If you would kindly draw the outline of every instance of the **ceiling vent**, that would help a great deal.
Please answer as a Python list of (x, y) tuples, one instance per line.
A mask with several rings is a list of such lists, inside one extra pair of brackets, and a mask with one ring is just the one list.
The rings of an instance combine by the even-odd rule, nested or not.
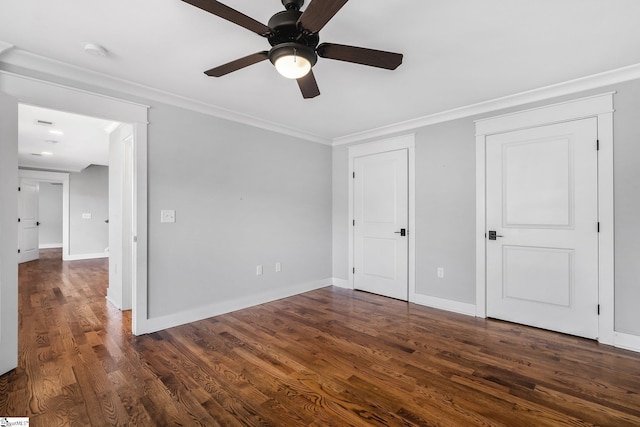
[(56, 124), (53, 122), (44, 120), (36, 119), (35, 122), (35, 124), (43, 126), (52, 127)]

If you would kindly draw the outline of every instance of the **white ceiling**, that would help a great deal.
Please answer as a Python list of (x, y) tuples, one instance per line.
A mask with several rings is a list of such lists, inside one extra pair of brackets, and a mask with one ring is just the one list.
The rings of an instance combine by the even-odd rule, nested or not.
[[(19, 135), (18, 154), (20, 167), (27, 167), (78, 172), (92, 164), (108, 166), (109, 152), (109, 133), (117, 127), (118, 123), (110, 121), (20, 104), (19, 109), (19, 122), (18, 129)], [(36, 122), (43, 121), (53, 123), (52, 125), (44, 125)]]
[[(269, 48), (266, 39), (179, 0), (135, 0), (85, 1), (77, 0), (2, 0), (0, 19), (0, 40), (15, 46), (0, 58), (9, 62), (16, 52), (28, 52), (167, 92), (188, 99), (292, 129), (329, 141), (348, 135), (611, 70), (640, 63), (640, 0), (350, 0), (320, 33), (321, 42), (333, 42), (404, 53), (404, 62), (395, 72), (320, 58), (314, 70), (322, 95), (304, 101), (295, 82), (280, 77), (268, 60), (218, 79), (203, 75), (205, 70), (249, 54)], [(264, 23), (283, 8), (279, 0), (223, 0), (228, 5)], [(90, 56), (83, 51), (85, 41), (100, 44), (110, 52), (107, 57)]]

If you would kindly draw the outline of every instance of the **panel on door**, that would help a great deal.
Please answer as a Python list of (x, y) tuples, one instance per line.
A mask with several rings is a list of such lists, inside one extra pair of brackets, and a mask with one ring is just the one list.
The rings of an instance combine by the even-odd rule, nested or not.
[(38, 228), (39, 184), (36, 182), (25, 180), (21, 180), (20, 184), (19, 199), (19, 216), (20, 220), (19, 225), (19, 262), (21, 263), (38, 259), (39, 257), (39, 232)]
[(487, 214), (487, 315), (495, 318), (590, 338), (598, 338), (598, 274), (597, 135), (597, 120), (593, 118), (494, 135), (487, 138), (486, 156)]
[(354, 288), (403, 300), (408, 300), (408, 151), (404, 149), (355, 158), (354, 163), (355, 178), (354, 187)]

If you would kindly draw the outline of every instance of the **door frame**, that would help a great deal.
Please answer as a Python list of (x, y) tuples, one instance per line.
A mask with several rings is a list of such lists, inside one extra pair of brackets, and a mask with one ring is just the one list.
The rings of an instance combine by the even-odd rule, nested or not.
[[(149, 106), (131, 101), (31, 77), (0, 69), (0, 90), (17, 98), (18, 102), (67, 112), (112, 120), (133, 125), (134, 144), (133, 155), (133, 200), (134, 220), (132, 226), (133, 241), (132, 288), (132, 334), (139, 335), (149, 332), (153, 329), (148, 318), (148, 267), (147, 180), (148, 114)], [(15, 164), (16, 177), (19, 165)]]
[(408, 302), (415, 302), (416, 291), (415, 286), (415, 238), (416, 234), (415, 207), (415, 133), (395, 137), (348, 147), (348, 175), (349, 179), (348, 200), (348, 216), (349, 226), (348, 252), (349, 256), (348, 263), (348, 283), (350, 288), (354, 290), (354, 276), (353, 272), (355, 261), (354, 229), (353, 225), (354, 215), (354, 190), (353, 179), (355, 158), (392, 151), (406, 149), (408, 154), (408, 204)]
[(593, 117), (597, 118), (599, 147), (598, 158), (598, 220), (600, 224), (600, 231), (598, 240), (599, 262), (599, 300), (600, 308), (598, 341), (604, 344), (615, 345), (614, 317), (614, 197), (613, 174), (613, 96), (615, 92), (608, 92), (602, 94), (488, 118), (475, 121), (476, 127), (476, 317), (487, 318), (486, 301), (486, 224), (486, 138), (491, 135), (524, 129)]

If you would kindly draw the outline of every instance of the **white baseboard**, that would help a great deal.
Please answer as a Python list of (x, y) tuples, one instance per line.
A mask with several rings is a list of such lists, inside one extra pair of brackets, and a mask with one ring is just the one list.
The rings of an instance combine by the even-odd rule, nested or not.
[(60, 243), (51, 243), (49, 244), (41, 244), (39, 245), (39, 249), (51, 249), (62, 248), (64, 244)]
[(297, 295), (303, 293), (329, 286), (331, 286), (331, 278), (325, 279), (277, 290), (255, 294), (227, 301), (194, 308), (190, 310), (145, 320), (143, 324), (138, 323), (138, 335), (150, 333), (189, 323), (205, 319), (243, 309), (262, 304)]
[(417, 304), (462, 314), (475, 317), (476, 315), (476, 308), (475, 304), (471, 304), (435, 297), (414, 293), (416, 294), (410, 295), (410, 301)]
[(333, 278), (331, 279), (333, 286), (334, 286), (346, 289), (354, 289), (349, 281), (349, 280), (337, 278)]
[(65, 255), (63, 255), (63, 261), (71, 261), (84, 260), (91, 259), (104, 258), (108, 258), (110, 254), (102, 252), (104, 253), (83, 254)]
[(640, 352), (640, 336), (628, 334), (618, 332), (614, 332), (614, 346), (617, 347), (637, 352)]
[(105, 298), (109, 303), (119, 310), (123, 311), (122, 310), (122, 309), (111, 296), (107, 293), (106, 297)]

